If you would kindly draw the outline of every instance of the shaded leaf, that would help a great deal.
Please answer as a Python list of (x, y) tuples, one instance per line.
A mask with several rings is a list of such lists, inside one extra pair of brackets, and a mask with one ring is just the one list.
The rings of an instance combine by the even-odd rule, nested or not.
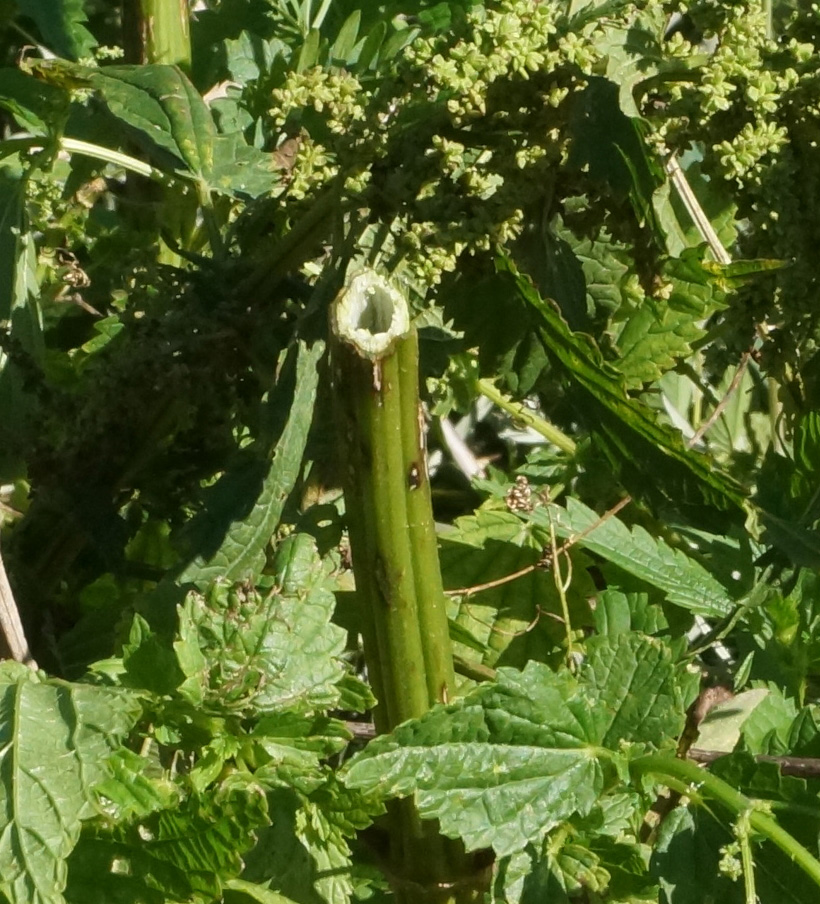
[(629, 197), (640, 224), (654, 219), (652, 197), (655, 190), (664, 180), (660, 165), (649, 156), (644, 138), (644, 127), (640, 119), (627, 117), (619, 107), (618, 85), (599, 76), (588, 79), (588, 86), (580, 95), (574, 107), (570, 126), (573, 137), (568, 163), (571, 167), (588, 172), (591, 178), (605, 184), (615, 196)]
[[(615, 369), (605, 364), (597, 348), (589, 337), (572, 332), (556, 310), (539, 296), (531, 284), (517, 272), (508, 258), (500, 257), (496, 263), (500, 272), (509, 274), (521, 296), (540, 313), (539, 332), (547, 348), (559, 361), (581, 392), (594, 436), (605, 447), (613, 460), (624, 466), (636, 467), (652, 473), (662, 469), (670, 493), (679, 488), (674, 498), (677, 504), (685, 503), (689, 496), (720, 509), (734, 509), (743, 505), (743, 491), (735, 482), (717, 470), (707, 458), (686, 448), (677, 431), (657, 421), (653, 412), (642, 401), (627, 396), (622, 378)], [(654, 486), (644, 479), (635, 489), (650, 489)]]
[(40, 0), (16, 0), (21, 13), (34, 21), (42, 36), (46, 45), (59, 56), (74, 60), (89, 56), (98, 42), (85, 26), (87, 20), (84, 0)]
[(318, 382), (318, 365), (324, 350), (323, 342), (316, 342), (311, 347), (301, 342), (288, 353), (277, 391), (293, 392), (288, 415), (269, 462), (258, 456), (242, 459), (235, 471), (228, 471), (206, 495), (204, 514), (188, 526), (186, 541), (195, 554), (177, 579), (179, 583), (194, 583), (201, 587), (218, 578), (227, 581), (240, 581), (259, 572), (265, 549), (280, 519), (286, 501), (300, 472), (302, 456), (309, 431)]
[[(559, 615), (562, 611), (553, 575), (544, 569), (534, 567), (542, 557), (549, 534), (540, 529), (533, 531), (532, 527), (510, 512), (481, 510), (476, 515), (457, 519), (456, 530), (447, 533), (440, 539), (440, 560), (445, 588), (449, 590), (476, 587), (515, 574), (523, 569), (530, 569), (515, 579), (449, 600), (448, 614), (457, 627), (473, 638), (472, 649), (457, 649), (460, 654), (470, 657), (476, 644), (483, 652), (482, 662), (488, 666), (504, 665), (522, 666), (530, 659), (544, 660), (563, 645), (565, 628), (546, 613)], [(579, 626), (589, 623), (588, 598), (595, 590), (586, 574), (583, 563), (577, 556), (574, 560), (574, 581), (566, 596), (575, 625)]]
[(0, 71), (0, 107), (11, 113), (20, 126), (36, 135), (47, 135), (51, 128), (62, 125), (64, 117), (64, 111), (68, 104), (68, 95), (60, 89), (32, 76), (21, 69), (3, 68)]
[(496, 274), (479, 281), (459, 281), (444, 294), (446, 315), (453, 318), (456, 328), (464, 331), (465, 346), (478, 348), (480, 375), (500, 378), (513, 393), (520, 396), (530, 391), (547, 363), (546, 351), (537, 334), (538, 317), (511, 288), (508, 282)]
[[(43, 360), (42, 314), (38, 303), (37, 258), (34, 237), (30, 230), (25, 210), (26, 180), (16, 159), (0, 163), (0, 330), (8, 333), (14, 345), (38, 363)], [(0, 481), (16, 480), (26, 472), (26, 453), (31, 441), (31, 431), (37, 427), (38, 397), (26, 389), (27, 374), (11, 359), (4, 346), (0, 346), (0, 419), (2, 438), (0, 445)]]
[(136, 823), (108, 827), (100, 825), (88, 830), (78, 845), (69, 863), (69, 883), (65, 897), (71, 904), (109, 904), (114, 901), (164, 902), (168, 901), (213, 900), (221, 895), (224, 882), (238, 876), (242, 868), (242, 854), (255, 844), (255, 830), (268, 823), (267, 799), (258, 787), (250, 786), (244, 789), (221, 793), (208, 798), (189, 797), (174, 808), (155, 813)]
[[(722, 823), (706, 808), (690, 809), (678, 806), (661, 824), (651, 862), (652, 871), (662, 890), (661, 900), (667, 904), (702, 904), (706, 899), (728, 904), (746, 904), (743, 881), (733, 881), (720, 866), (724, 847), (736, 840), (730, 826)], [(817, 898), (817, 886), (802, 870), (798, 869), (772, 844), (756, 844), (753, 849), (756, 892), (760, 904), (810, 904)]]

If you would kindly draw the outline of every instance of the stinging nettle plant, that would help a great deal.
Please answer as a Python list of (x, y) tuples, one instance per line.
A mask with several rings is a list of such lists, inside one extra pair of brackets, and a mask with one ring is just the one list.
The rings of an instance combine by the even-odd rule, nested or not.
[(0, 665), (0, 899), (14, 904), (447, 902), (810, 902), (820, 884), (818, 853), (818, 435), (813, 248), (817, 14), (789, 3), (393, 2), (150, 3), (17, 2), (7, 13), (0, 83), (0, 513), (3, 517), (0, 620), (12, 657)]

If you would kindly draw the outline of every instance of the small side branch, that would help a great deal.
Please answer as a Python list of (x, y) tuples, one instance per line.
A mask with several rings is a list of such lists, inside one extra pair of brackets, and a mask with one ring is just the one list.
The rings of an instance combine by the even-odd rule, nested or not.
[(0, 640), (4, 643), (13, 659), (35, 669), (37, 665), (32, 656), (26, 639), (19, 613), (8, 578), (2, 558), (0, 553)]

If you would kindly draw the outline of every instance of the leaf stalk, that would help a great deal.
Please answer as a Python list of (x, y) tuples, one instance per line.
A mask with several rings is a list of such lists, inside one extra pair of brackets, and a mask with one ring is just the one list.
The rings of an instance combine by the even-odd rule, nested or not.
[(663, 755), (648, 755), (637, 759), (630, 765), (634, 775), (651, 775), (663, 782), (669, 779), (681, 780), (697, 788), (701, 796), (717, 801), (739, 819), (743, 820), (749, 831), (757, 833), (775, 844), (820, 887), (820, 862), (801, 844), (778, 824), (776, 820), (752, 800), (718, 777), (710, 773), (692, 761)]

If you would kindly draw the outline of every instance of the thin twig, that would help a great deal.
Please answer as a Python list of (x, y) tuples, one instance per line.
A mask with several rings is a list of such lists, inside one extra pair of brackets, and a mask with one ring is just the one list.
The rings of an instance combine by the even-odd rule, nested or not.
[[(806, 778), (815, 778), (820, 777), (820, 758), (807, 758), (801, 757), (761, 755), (754, 755), (755, 762), (773, 763), (778, 766), (782, 774)], [(696, 762), (708, 765), (729, 754), (723, 751), (706, 750), (692, 747), (688, 752), (688, 757)]]
[(566, 592), (571, 584), (572, 570), (572, 559), (567, 555), (567, 576), (565, 580), (561, 572), (560, 551), (557, 545), (556, 533), (553, 519), (548, 508), (550, 536), (550, 552), (553, 563), (553, 572), (554, 584), (561, 604), (565, 631), (567, 664), (571, 667), (573, 662), (572, 627)]
[(687, 441), (689, 447), (695, 446), (721, 415), (725, 409), (732, 395), (738, 387), (747, 368), (752, 353), (747, 350), (742, 355), (735, 374), (727, 390), (707, 419)]
[(485, 468), (472, 452), (465, 442), (457, 432), (455, 426), (445, 417), (441, 417), (439, 421), (442, 437), (457, 467), (469, 479), (485, 476)]
[(727, 265), (731, 263), (731, 257), (723, 245), (690, 185), (674, 151), (666, 161), (665, 167), (672, 183), (700, 234), (707, 243), (715, 258), (720, 264)]
[(524, 567), (517, 571), (496, 579), (467, 587), (450, 590), (445, 590), (445, 596), (470, 596), (505, 584), (527, 575), (536, 570), (540, 566), (540, 561)]
[(573, 545), (590, 534), (625, 507), (632, 502), (632, 497), (627, 495), (604, 513), (597, 521), (582, 531), (569, 537), (558, 550), (558, 553), (564, 553)]
[[(468, 597), (477, 593), (494, 588), (518, 579), (540, 568), (546, 568), (542, 558), (538, 561), (522, 568), (517, 571), (496, 579), (479, 584), (445, 591), (445, 596), (453, 597), (464, 596)], [(580, 532), (569, 537), (556, 551), (553, 560), (557, 559), (559, 555), (564, 554), (576, 543), (588, 535), (617, 513), (632, 501), (632, 496), (626, 496), (606, 512), (592, 525)]]
[(23, 663), (36, 670), (37, 665), (32, 656), (27, 642), (17, 606), (12, 591), (1, 555), (0, 556), (0, 634), (12, 658), (17, 661)]

